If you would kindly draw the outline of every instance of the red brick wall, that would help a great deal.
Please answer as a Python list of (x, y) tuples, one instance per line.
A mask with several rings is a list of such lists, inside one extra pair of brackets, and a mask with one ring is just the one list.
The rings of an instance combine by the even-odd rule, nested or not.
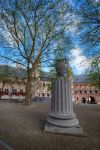
[(100, 90), (97, 89), (97, 87), (95, 87), (89, 83), (74, 83), (73, 88), (74, 97), (75, 101), (80, 102), (81, 102), (82, 98), (85, 97), (83, 98), (87, 99), (92, 96), (93, 97), (94, 97), (97, 103), (100, 103)]

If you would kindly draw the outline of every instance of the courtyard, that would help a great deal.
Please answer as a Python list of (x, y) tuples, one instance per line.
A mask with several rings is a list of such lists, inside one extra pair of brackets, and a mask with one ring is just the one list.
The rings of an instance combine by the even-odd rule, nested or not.
[(82, 136), (65, 135), (61, 134), (55, 134), (45, 133), (44, 130), (45, 121), (47, 116), (50, 111), (50, 101), (46, 102), (47, 101), (41, 102), (34, 102), (29, 106), (24, 106), (23, 104), (19, 103), (8, 103), (10, 102), (5, 100), (5, 101), (1, 100), (0, 103), (0, 150), (100, 150), (100, 105), (92, 104), (80, 104), (74, 105), (74, 111), (77, 115), (78, 120), (79, 118), (80, 124), (81, 126), (84, 131), (84, 135)]

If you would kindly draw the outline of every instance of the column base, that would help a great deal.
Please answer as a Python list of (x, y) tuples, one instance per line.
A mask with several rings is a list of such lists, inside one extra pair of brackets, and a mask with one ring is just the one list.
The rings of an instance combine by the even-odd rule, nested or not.
[(65, 128), (61, 127), (54, 126), (50, 124), (47, 122), (45, 126), (45, 130), (44, 128), (45, 132), (55, 133), (66, 134), (71, 135), (75, 135), (84, 136), (82, 128), (79, 126), (81, 125), (79, 125), (72, 127)]
[(47, 121), (45, 127), (45, 129), (43, 129), (47, 132), (56, 133), (68, 134), (73, 135), (83, 135), (83, 131), (79, 124), (79, 123), (78, 119), (77, 119), (75, 114), (73, 112), (72, 114), (68, 113), (64, 114), (65, 113), (49, 113), (48, 118), (47, 116)]

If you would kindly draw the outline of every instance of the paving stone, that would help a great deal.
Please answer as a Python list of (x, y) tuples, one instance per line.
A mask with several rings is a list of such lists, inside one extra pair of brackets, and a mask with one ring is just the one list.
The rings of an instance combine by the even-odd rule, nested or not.
[[(79, 120), (84, 132), (86, 135), (86, 137), (78, 136), (71, 136), (59, 134), (44, 133), (44, 127), (46, 119), (47, 116), (50, 111), (50, 102), (35, 102), (30, 105), (32, 106), (24, 106), (20, 103), (10, 103), (7, 101), (0, 101), (0, 140), (4, 141), (5, 143), (15, 150), (100, 150), (100, 105), (79, 105), (81, 104), (74, 105), (74, 110), (77, 115), (77, 117)], [(0, 146), (0, 150), (5, 150), (3, 146), (1, 144)]]

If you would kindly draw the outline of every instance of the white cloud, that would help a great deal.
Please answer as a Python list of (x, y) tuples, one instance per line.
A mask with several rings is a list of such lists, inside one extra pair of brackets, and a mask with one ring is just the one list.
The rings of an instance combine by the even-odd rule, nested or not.
[(96, 0), (94, 1), (99, 2), (100, 0)]
[(79, 48), (74, 48), (76, 49), (72, 49), (71, 52), (71, 57), (70, 64), (73, 69), (74, 73), (76, 74), (80, 74), (84, 73), (85, 70), (89, 67), (89, 63), (87, 62), (87, 58), (83, 55), (81, 49)]

